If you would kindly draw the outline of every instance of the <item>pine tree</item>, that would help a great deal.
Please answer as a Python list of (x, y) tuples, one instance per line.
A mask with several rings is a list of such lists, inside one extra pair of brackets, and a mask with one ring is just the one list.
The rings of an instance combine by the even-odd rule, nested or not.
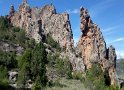
[(33, 80), (37, 80), (41, 85), (41, 86), (45, 86), (47, 82), (46, 71), (47, 58), (47, 54), (45, 50), (45, 46), (42, 44), (44, 43), (40, 43), (36, 45), (32, 53), (32, 58), (31, 67), (31, 71), (33, 76)]

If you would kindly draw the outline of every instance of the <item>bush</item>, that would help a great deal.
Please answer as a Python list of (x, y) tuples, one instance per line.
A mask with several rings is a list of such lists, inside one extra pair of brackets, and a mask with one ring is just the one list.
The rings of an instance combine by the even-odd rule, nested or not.
[(62, 76), (66, 76), (68, 79), (71, 78), (72, 78), (72, 68), (71, 64), (67, 58), (63, 59), (59, 57), (59, 54), (55, 53), (57, 54), (53, 55), (49, 53), (47, 56), (48, 62), (47, 66), (48, 65), (51, 69), (52, 68), (56, 70), (58, 75)]
[(40, 83), (44, 86), (45, 86), (47, 82), (46, 71), (47, 58), (47, 54), (45, 50), (45, 45), (44, 47), (43, 43), (40, 43), (36, 45), (32, 52), (32, 56), (31, 67), (31, 72), (33, 76), (33, 78), (31, 79), (36, 80), (37, 76), (41, 76), (40, 77), (39, 80), (40, 78)]
[(45, 42), (54, 48), (56, 48), (59, 52), (61, 49), (59, 43), (58, 43), (54, 40), (50, 34), (48, 34)]
[(11, 26), (9, 22), (6, 17), (1, 16), (0, 19), (0, 30), (5, 30)]
[(47, 83), (48, 79), (47, 81), (46, 70), (47, 58), (47, 54), (45, 50), (45, 45), (44, 47), (43, 43), (39, 43), (37, 44), (31, 48), (30, 49), (26, 49), (24, 53), (21, 57), (18, 57), (18, 64), (19, 68), (18, 66), (19, 70), (18, 85), (19, 86), (23, 88), (25, 87), (26, 83), (27, 80), (31, 79), (34, 83), (33, 89), (34, 87), (35, 89), (33, 90), (39, 90), (40, 87), (45, 87)]
[(0, 17), (0, 33), (2, 33), (0, 36), (0, 40), (3, 41), (13, 42), (14, 43), (22, 45), (20, 46), (25, 46), (25, 43), (27, 38), (25, 34), (25, 33), (26, 32), (18, 27), (14, 27), (10, 24), (9, 20), (5, 17)]
[(101, 68), (100, 64), (93, 64), (92, 68), (88, 69), (86, 72), (86, 78), (84, 84), (87, 88), (95, 90), (105, 90), (106, 86), (105, 83), (104, 74)]
[(22, 88), (24, 88), (26, 84), (26, 81), (29, 80), (30, 76), (30, 66), (32, 54), (31, 56), (31, 51), (32, 50), (28, 49), (26, 51), (25, 49), (24, 55), (23, 53), (22, 58), (21, 56), (18, 62), (19, 71), (18, 80), (18, 86)]
[(17, 61), (15, 57), (16, 57), (15, 52), (6, 52), (0, 51), (0, 65), (2, 65), (8, 68), (9, 69), (18, 67), (17, 66)]
[(78, 80), (79, 80), (83, 82), (84, 80), (83, 73), (77, 72), (73, 72), (72, 78)]
[(0, 66), (0, 87), (7, 87), (9, 84), (9, 82), (7, 78), (7, 68), (1, 65)]

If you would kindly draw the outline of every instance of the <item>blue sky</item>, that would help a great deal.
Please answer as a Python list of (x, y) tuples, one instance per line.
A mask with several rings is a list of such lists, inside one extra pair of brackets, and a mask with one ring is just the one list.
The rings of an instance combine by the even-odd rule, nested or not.
[[(108, 47), (110, 45), (112, 44), (116, 49), (116, 52), (118, 56), (118, 58), (123, 57), (124, 57), (124, 0), (28, 0), (28, 2), (31, 7), (36, 7), (34, 6), (41, 7), (44, 5), (53, 3), (52, 4), (56, 7), (57, 12), (60, 13), (67, 11), (70, 15), (70, 19), (73, 32), (75, 42), (77, 42), (81, 34), (80, 31), (80, 23), (79, 10), (81, 6), (82, 6), (88, 9), (89, 12), (93, 21), (100, 27), (104, 37)], [(18, 9), (19, 4), (23, 3), (22, 2), (22, 0), (0, 0), (0, 15), (7, 15), (9, 11), (10, 5), (14, 5), (16, 10)]]

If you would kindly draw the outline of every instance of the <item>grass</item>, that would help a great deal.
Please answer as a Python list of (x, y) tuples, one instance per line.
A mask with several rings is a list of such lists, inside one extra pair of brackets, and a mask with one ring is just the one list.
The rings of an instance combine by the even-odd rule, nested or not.
[(68, 79), (63, 78), (59, 80), (59, 84), (62, 84), (59, 86), (57, 85), (56, 87), (56, 85), (52, 87), (47, 87), (47, 89), (45, 90), (87, 90), (84, 86), (82, 82), (80, 80)]

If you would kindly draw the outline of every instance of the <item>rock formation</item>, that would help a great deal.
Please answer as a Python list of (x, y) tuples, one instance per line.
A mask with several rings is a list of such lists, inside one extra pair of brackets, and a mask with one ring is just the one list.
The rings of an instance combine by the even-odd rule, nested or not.
[(77, 71), (84, 72), (86, 68), (87, 69), (91, 68), (93, 63), (100, 63), (102, 67), (103, 71), (108, 70), (111, 81), (111, 85), (115, 83), (114, 74), (116, 70), (116, 55), (115, 50), (111, 45), (108, 50), (106, 47), (106, 44), (103, 37), (99, 27), (92, 21), (89, 14), (88, 13), (87, 9), (84, 9), (83, 6), (80, 10), (80, 18), (81, 20), (80, 27), (82, 34), (79, 41), (75, 49), (74, 47), (74, 43), (72, 31), (69, 19), (69, 14), (65, 13), (61, 13), (59, 14), (57, 13), (55, 8), (52, 4), (50, 5), (45, 5), (44, 7), (40, 8), (34, 8), (36, 7), (30, 8), (28, 4), (27, 5), (27, 0), (23, 0), (23, 3), (19, 6), (19, 10), (17, 12), (14, 10), (14, 6), (11, 6), (10, 11), (8, 18), (14, 26), (20, 27), (26, 30), (27, 35), (29, 38), (33, 38), (38, 42), (42, 41), (44, 38), (45, 36), (47, 39), (47, 35), (50, 34), (56, 42), (58, 42), (63, 49), (64, 47), (65, 52), (61, 54), (64, 56), (64, 55), (68, 56), (73, 68), (73, 71)]
[(47, 37), (47, 34), (51, 34), (51, 35), (54, 39), (56, 41), (61, 45), (59, 46), (66, 48), (66, 49), (70, 47), (69, 46), (73, 45), (73, 37), (70, 23), (69, 19), (69, 15), (67, 13), (57, 14), (54, 6), (52, 5), (45, 5), (44, 7), (40, 8), (30, 8), (27, 3), (27, 0), (23, 0), (23, 2), (19, 7), (19, 11), (17, 12), (14, 11), (14, 6), (11, 6), (10, 11), (10, 13), (9, 18), (11, 22), (14, 26), (21, 27), (25, 29), (27, 33), (27, 36), (31, 37), (29, 38), (33, 38), (38, 42), (42, 41), (42, 40), (45, 34)]
[(14, 6), (11, 6), (10, 11), (10, 13), (8, 17), (13, 25), (19, 27), (20, 27), (26, 30), (27, 34), (28, 37), (33, 38), (38, 42), (42, 41), (42, 40), (45, 35), (47, 39), (47, 34), (51, 34), (51, 35), (55, 41), (59, 43), (61, 47), (65, 50), (66, 54), (67, 55), (68, 55), (71, 62), (73, 66), (74, 71), (79, 70), (77, 71), (82, 71), (86, 70), (83, 68), (85, 68), (83, 63), (82, 58), (78, 57), (77, 58), (74, 52), (72, 52), (72, 51), (74, 47), (74, 43), (72, 31), (70, 22), (69, 18), (69, 14), (65, 12), (66, 13), (57, 13), (55, 8), (52, 4), (50, 5), (46, 5), (41, 8), (30, 8), (28, 5), (26, 0), (23, 0), (23, 3), (19, 6), (19, 10), (17, 13), (14, 9)]
[(89, 14), (88, 13), (87, 9), (85, 9), (82, 7), (81, 6), (80, 13), (80, 18), (81, 22), (80, 23), (80, 27), (82, 34), (78, 43), (77, 48), (81, 54), (82, 58), (82, 61), (83, 59), (85, 66), (86, 64), (86, 69), (88, 69), (92, 67), (92, 64), (96, 63), (100, 63), (102, 67), (103, 71), (108, 70), (111, 81), (111, 84), (114, 84), (115, 82), (114, 75), (116, 68), (116, 56), (115, 49), (111, 45), (107, 50), (106, 46), (106, 42), (105, 42), (99, 27), (95, 24), (93, 22), (91, 19)]

